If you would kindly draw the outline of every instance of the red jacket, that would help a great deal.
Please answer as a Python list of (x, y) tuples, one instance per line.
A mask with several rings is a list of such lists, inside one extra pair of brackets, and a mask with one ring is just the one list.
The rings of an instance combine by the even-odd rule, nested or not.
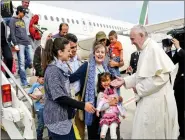
[(29, 30), (31, 37), (36, 40), (40, 40), (41, 38), (41, 34), (40, 33), (37, 29), (37, 28), (32, 25), (37, 24), (38, 24), (39, 16), (38, 15), (34, 15), (30, 21)]

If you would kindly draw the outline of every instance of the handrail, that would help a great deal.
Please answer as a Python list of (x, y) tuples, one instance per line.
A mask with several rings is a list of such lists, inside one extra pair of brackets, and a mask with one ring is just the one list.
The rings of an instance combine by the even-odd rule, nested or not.
[(22, 93), (26, 98), (30, 104), (31, 106), (32, 107), (33, 107), (33, 103), (31, 99), (20, 85), (16, 80), (13, 75), (10, 71), (2, 60), (1, 61), (1, 65), (2, 65), (4, 69), (13, 81)]

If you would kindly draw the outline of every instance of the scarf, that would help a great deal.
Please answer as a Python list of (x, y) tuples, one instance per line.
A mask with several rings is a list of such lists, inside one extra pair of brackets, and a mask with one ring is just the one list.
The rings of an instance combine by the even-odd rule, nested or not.
[(109, 95), (115, 94), (114, 93), (114, 89), (112, 88), (107, 88), (104, 90), (104, 94)]
[[(95, 83), (96, 69), (96, 65), (95, 58), (93, 55), (91, 58), (90, 56), (89, 65), (89, 69), (88, 73), (87, 82), (85, 96), (85, 102), (91, 102), (94, 107), (95, 105)], [(93, 114), (91, 113), (85, 112), (85, 124), (89, 126), (92, 124), (93, 116)], [(106, 64), (105, 63), (104, 61), (102, 64), (102, 65), (105, 71), (108, 72), (108, 69)]]
[(70, 73), (68, 69), (65, 65), (66, 65), (65, 62), (63, 62), (55, 57), (54, 56), (54, 60), (50, 63), (50, 65), (54, 65), (57, 66), (61, 71), (62, 69), (63, 75), (64, 75), (68, 77), (71, 75), (69, 75)]

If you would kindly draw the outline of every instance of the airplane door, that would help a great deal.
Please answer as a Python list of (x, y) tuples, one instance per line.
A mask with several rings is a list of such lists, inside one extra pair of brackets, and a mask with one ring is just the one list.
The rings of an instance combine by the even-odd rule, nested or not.
[(80, 20), (82, 21), (82, 28), (84, 32), (87, 32), (87, 21), (86, 23), (84, 19)]

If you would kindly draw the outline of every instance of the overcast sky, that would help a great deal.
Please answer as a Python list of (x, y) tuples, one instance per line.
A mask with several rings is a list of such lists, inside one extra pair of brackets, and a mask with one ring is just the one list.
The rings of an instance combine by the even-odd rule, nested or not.
[[(36, 1), (39, 3), (55, 6), (63, 8), (70, 9), (77, 11), (84, 12), (97, 15), (108, 17), (111, 17), (112, 19), (116, 19), (125, 21), (137, 24), (139, 18), (142, 5), (143, 1)], [(149, 12), (148, 14), (149, 24), (162, 22), (163, 21), (175, 19), (184, 17), (184, 1), (150, 1), (149, 4)]]

